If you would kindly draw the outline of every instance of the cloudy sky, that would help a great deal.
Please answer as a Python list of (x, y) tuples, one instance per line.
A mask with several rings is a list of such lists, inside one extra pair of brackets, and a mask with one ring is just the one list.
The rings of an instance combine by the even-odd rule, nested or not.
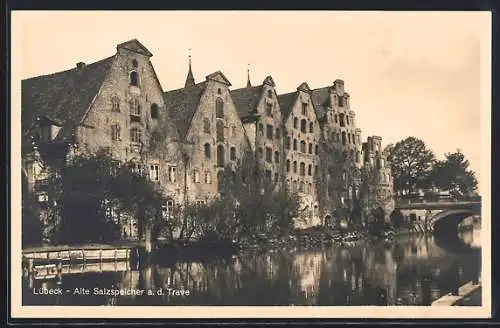
[(370, 135), (381, 135), (384, 145), (396, 142), (408, 136), (420, 137), (441, 159), (445, 153), (460, 149), (470, 161), (480, 180), (485, 177), (485, 153), (481, 154), (481, 128), (488, 119), (490, 112), (481, 112), (481, 107), (489, 108), (489, 100), (481, 102), (482, 90), (488, 92), (481, 74), (489, 73), (489, 48), (483, 48), (488, 42), (489, 14), (476, 12), (314, 12), (236, 12), (167, 12), (163, 11), (139, 12), (13, 12), (13, 44), (20, 52), (19, 78), (26, 78), (72, 68), (79, 61), (90, 63), (114, 54), (118, 43), (136, 38), (153, 53), (152, 61), (164, 90), (182, 88), (186, 76), (188, 59), (188, 49), (192, 49), (193, 68), (196, 81), (200, 82), (210, 73), (221, 69), (236, 89), (245, 85), (247, 64), (251, 67), (252, 84), (260, 84), (268, 74), (272, 76), (277, 84), (278, 93), (292, 92), (305, 80), (312, 89), (329, 85), (336, 79), (343, 79), (364, 138)]

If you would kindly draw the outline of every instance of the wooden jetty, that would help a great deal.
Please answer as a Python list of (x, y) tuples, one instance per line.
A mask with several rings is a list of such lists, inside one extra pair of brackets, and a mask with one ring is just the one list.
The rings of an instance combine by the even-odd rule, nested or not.
[(73, 266), (76, 264), (84, 264), (114, 262), (124, 262), (129, 263), (133, 260), (137, 260), (137, 249), (135, 245), (120, 246), (102, 245), (90, 245), (79, 247), (66, 247), (62, 246), (56, 247), (43, 247), (23, 250), (23, 269), (29, 273), (39, 273), (44, 272), (54, 274), (61, 272), (64, 268)]
[(475, 284), (471, 281), (464, 285), (459, 288), (458, 295), (453, 295), (450, 293), (441, 297), (437, 300), (432, 303), (431, 306), (453, 306), (460, 305), (462, 301), (469, 297), (473, 294), (481, 291), (481, 284)]

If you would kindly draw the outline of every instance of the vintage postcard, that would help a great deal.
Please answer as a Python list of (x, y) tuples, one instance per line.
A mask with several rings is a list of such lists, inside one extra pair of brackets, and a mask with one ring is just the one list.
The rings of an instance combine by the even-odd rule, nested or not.
[(490, 208), (491, 12), (199, 11), (13, 11), (12, 16), (12, 218), (11, 297), (13, 318), (484, 318), (491, 317)]

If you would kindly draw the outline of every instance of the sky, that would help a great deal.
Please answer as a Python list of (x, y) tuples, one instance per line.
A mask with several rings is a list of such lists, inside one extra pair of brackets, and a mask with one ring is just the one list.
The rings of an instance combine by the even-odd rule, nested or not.
[(252, 83), (257, 86), (269, 75), (273, 76), (278, 94), (292, 92), (304, 81), (313, 89), (333, 84), (336, 79), (344, 79), (346, 91), (350, 93), (351, 108), (356, 114), (356, 126), (362, 130), (362, 138), (374, 135), (382, 136), (384, 146), (412, 136), (422, 139), (440, 160), (446, 152), (462, 151), (470, 162), (481, 186), (481, 176), (485, 177), (485, 152), (480, 150), (489, 140), (489, 128), (484, 128), (490, 117), (489, 89), (489, 41), (489, 12), (402, 12), (269, 11), (265, 12), (215, 11), (120, 11), (46, 12), (13, 12), (12, 19), (13, 46), (17, 45), (21, 55), (13, 60), (20, 61), (19, 77), (13, 77), (13, 83), (22, 79), (73, 68), (77, 62), (91, 63), (115, 54), (117, 44), (136, 38), (154, 54), (151, 59), (164, 91), (180, 88), (184, 85), (188, 66), (188, 53), (191, 48), (193, 72), (197, 83), (203, 81), (208, 74), (221, 70), (230, 81), (233, 89), (246, 86), (248, 64)]

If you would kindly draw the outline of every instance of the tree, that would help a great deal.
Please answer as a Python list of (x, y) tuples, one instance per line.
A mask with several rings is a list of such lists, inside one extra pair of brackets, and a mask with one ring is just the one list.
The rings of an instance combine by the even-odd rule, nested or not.
[(423, 141), (414, 137), (409, 137), (393, 145), (388, 145), (384, 151), (387, 153), (393, 176), (394, 176), (394, 188), (398, 194), (406, 194), (420, 188), (426, 187), (428, 182), (428, 176), (435, 161), (435, 157), (432, 151), (428, 149)]
[(42, 226), (40, 220), (40, 206), (37, 201), (35, 196), (28, 188), (28, 183), (26, 175), (22, 173), (22, 246), (24, 247), (28, 245), (36, 245), (42, 243)]
[[(129, 216), (138, 218), (139, 234), (143, 232), (146, 224), (154, 222), (158, 219), (161, 213), (161, 207), (165, 200), (161, 193), (150, 180), (144, 176), (144, 172), (138, 171), (134, 163), (119, 163), (111, 158), (107, 152), (101, 150), (94, 154), (87, 154), (74, 156), (69, 163), (54, 169), (49, 179), (49, 199), (55, 204), (53, 211), (59, 214), (60, 223), (53, 241), (60, 243), (78, 243), (114, 240), (120, 238), (119, 223), (114, 220), (125, 214)], [(120, 214), (114, 216), (112, 212)]]
[(452, 196), (468, 196), (476, 191), (478, 182), (475, 176), (475, 172), (469, 169), (470, 162), (465, 157), (458, 149), (456, 152), (445, 154), (446, 160), (436, 162), (430, 175), (430, 179), (439, 190), (449, 191)]

